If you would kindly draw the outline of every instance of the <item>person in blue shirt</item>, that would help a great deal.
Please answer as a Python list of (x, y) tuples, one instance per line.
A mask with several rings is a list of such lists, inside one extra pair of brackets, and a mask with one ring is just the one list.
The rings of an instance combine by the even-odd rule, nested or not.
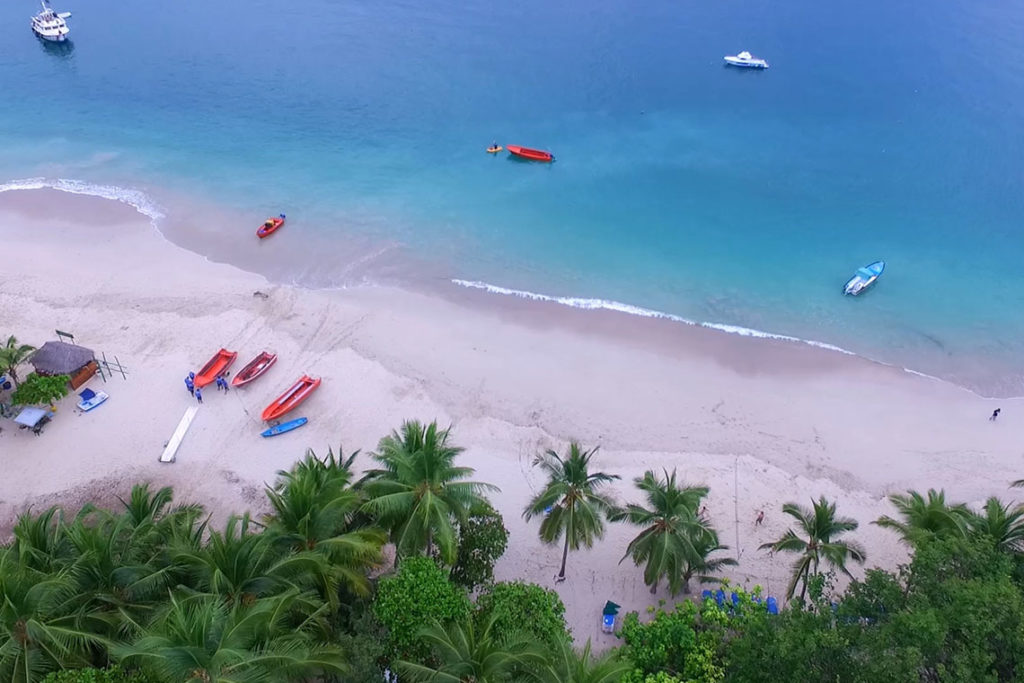
[(194, 395), (195, 391), (194, 383), (190, 372), (190, 376), (186, 377), (184, 381), (187, 388), (190, 394)]
[(201, 390), (197, 387), (194, 392), (195, 397), (200, 405), (201, 403), (202, 405), (202, 399)]

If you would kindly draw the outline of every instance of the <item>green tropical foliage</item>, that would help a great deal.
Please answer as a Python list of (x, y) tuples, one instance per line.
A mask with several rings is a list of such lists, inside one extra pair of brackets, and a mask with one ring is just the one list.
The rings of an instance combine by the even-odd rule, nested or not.
[(631, 504), (611, 514), (611, 521), (626, 521), (643, 529), (629, 545), (623, 558), (631, 557), (638, 566), (644, 566), (644, 580), (654, 594), (661, 579), (666, 579), (673, 596), (690, 590), (689, 581), (695, 575), (703, 579), (721, 567), (736, 563), (730, 558), (713, 559), (709, 557), (713, 552), (728, 549), (719, 543), (717, 533), (707, 520), (698, 514), (701, 501), (708, 493), (708, 488), (703, 486), (684, 486), (677, 483), (676, 470), (660, 478), (652, 471), (645, 472), (644, 476), (634, 480), (635, 486), (646, 495), (647, 507)]
[(971, 515), (967, 523), (973, 535), (989, 537), (998, 549), (1019, 553), (1024, 551), (1024, 506), (1004, 504), (996, 497), (990, 497), (981, 512)]
[(488, 623), (493, 637), (510, 642), (527, 636), (539, 642), (551, 651), (558, 651), (564, 643), (572, 641), (564, 618), (565, 608), (557, 592), (537, 585), (516, 581), (496, 583), (477, 597), (475, 621), (480, 627)]
[(28, 358), (36, 351), (35, 347), (25, 344), (20, 344), (14, 335), (10, 335), (3, 346), (0, 346), (0, 375), (5, 375), (10, 377), (15, 387), (19, 387), (18, 367), (28, 360)]
[(456, 561), (451, 570), (450, 579), (470, 592), (493, 581), (494, 565), (504, 553), (507, 546), (509, 533), (500, 514), (489, 505), (485, 505), (471, 512), (467, 521), (457, 524), (458, 550)]
[(440, 430), (435, 421), (426, 426), (417, 421), (406, 421), (401, 428), (381, 440), (373, 457), (379, 468), (368, 471), (363, 480), (368, 499), (362, 508), (388, 530), (400, 558), (417, 554), (430, 554), (435, 548), (445, 564), (452, 565), (456, 562), (458, 551), (456, 524), (464, 523), (472, 512), (485, 504), (484, 494), (499, 489), (489, 484), (465, 480), (474, 474), (473, 468), (456, 466), (453, 461), (463, 450), (449, 443), (450, 429)]
[(619, 683), (633, 668), (631, 661), (623, 657), (619, 650), (610, 650), (601, 655), (593, 655), (591, 642), (589, 638), (582, 650), (575, 649), (570, 641), (564, 641), (551, 651), (550, 659), (537, 678), (545, 683)]
[(409, 557), (402, 561), (395, 575), (381, 580), (373, 604), (374, 613), (388, 631), (388, 653), (391, 657), (415, 661), (424, 661), (430, 652), (419, 636), (421, 629), (433, 619), (444, 624), (455, 621), (463, 621), (470, 613), (470, 603), (463, 590), (452, 583), (444, 572), (432, 559), (424, 557)]
[(42, 683), (154, 683), (152, 679), (144, 675), (140, 670), (126, 670), (117, 666), (101, 669), (92, 668), (69, 670), (51, 673), (44, 679)]
[(585, 450), (576, 442), (571, 442), (565, 458), (551, 449), (535, 458), (533, 465), (541, 469), (547, 477), (546, 486), (532, 498), (522, 514), (527, 521), (538, 516), (544, 516), (539, 528), (540, 539), (548, 545), (563, 541), (563, 552), (558, 578), (564, 579), (568, 552), (583, 547), (589, 548), (604, 535), (604, 521), (615, 509), (613, 502), (603, 491), (610, 483), (618, 479), (617, 475), (589, 471), (590, 461), (598, 449)]
[(971, 512), (962, 504), (947, 504), (944, 491), (937, 491), (931, 488), (924, 497), (918, 491), (909, 491), (905, 494), (894, 494), (889, 496), (890, 501), (898, 511), (900, 519), (884, 516), (873, 522), (879, 526), (893, 530), (901, 536), (905, 542), (912, 544), (923, 538), (934, 535), (944, 536), (955, 535), (962, 536), (966, 532)]
[(444, 626), (435, 619), (417, 635), (432, 652), (431, 664), (406, 661), (398, 661), (397, 668), (403, 680), (442, 683), (502, 683), (524, 680), (526, 674), (547, 661), (545, 651), (537, 644), (525, 636), (511, 641), (495, 637), (490, 621), (477, 626), (470, 618)]
[(761, 545), (760, 548), (776, 552), (794, 553), (798, 556), (793, 568), (792, 578), (787, 589), (787, 597), (792, 598), (799, 584), (801, 601), (805, 598), (809, 580), (819, 573), (821, 561), (849, 575), (846, 565), (850, 560), (863, 564), (866, 558), (865, 550), (854, 541), (840, 540), (839, 537), (858, 528), (858, 522), (850, 518), (836, 516), (836, 503), (828, 501), (823, 496), (809, 509), (790, 502), (782, 506), (782, 510), (797, 522), (799, 533), (790, 528), (778, 541)]
[(11, 404), (16, 405), (39, 405), (52, 403), (62, 398), (68, 394), (70, 377), (66, 375), (47, 376), (31, 373), (15, 390), (11, 396)]

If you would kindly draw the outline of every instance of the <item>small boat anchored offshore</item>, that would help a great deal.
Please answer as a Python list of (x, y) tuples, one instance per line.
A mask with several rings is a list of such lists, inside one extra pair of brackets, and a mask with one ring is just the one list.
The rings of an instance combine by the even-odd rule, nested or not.
[(277, 230), (284, 225), (286, 217), (285, 214), (281, 214), (276, 218), (268, 218), (258, 229), (256, 234), (261, 239), (265, 238)]
[(505, 145), (510, 154), (516, 157), (528, 160), (550, 163), (554, 160), (553, 154), (547, 151), (528, 148), (515, 145)]
[(725, 56), (724, 60), (726, 64), (733, 66), (760, 69), (765, 69), (769, 68), (768, 63), (763, 59), (753, 57), (749, 51), (743, 51), (738, 54), (733, 56)]
[(64, 42), (68, 40), (69, 30), (65, 20), (71, 16), (70, 12), (55, 13), (47, 0), (41, 0), (42, 11), (31, 19), (32, 30), (40, 39), (50, 42)]
[(844, 286), (844, 294), (849, 295), (856, 296), (860, 294), (873, 284), (883, 272), (885, 267), (885, 261), (878, 261), (858, 269), (854, 275)]

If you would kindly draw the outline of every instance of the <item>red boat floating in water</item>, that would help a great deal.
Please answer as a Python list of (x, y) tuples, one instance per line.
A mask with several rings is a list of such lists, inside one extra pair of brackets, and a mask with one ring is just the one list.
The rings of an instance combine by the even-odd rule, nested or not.
[(259, 238), (262, 239), (268, 236), (284, 225), (285, 221), (285, 214), (281, 214), (276, 218), (268, 218), (259, 228), (256, 233)]
[(204, 387), (214, 382), (217, 377), (224, 373), (237, 357), (237, 352), (228, 351), (222, 348), (218, 351), (196, 375), (194, 379), (194, 386), (198, 388)]
[(299, 405), (321, 385), (321, 378), (314, 378), (304, 375), (284, 393), (264, 409), (261, 416), (263, 421), (271, 421), (281, 417)]
[(264, 351), (251, 361), (244, 366), (233, 378), (231, 384), (236, 387), (241, 387), (255, 380), (267, 371), (277, 361), (277, 355)]
[(547, 162), (551, 162), (555, 159), (550, 152), (513, 145), (506, 145), (506, 149), (514, 156), (533, 161)]

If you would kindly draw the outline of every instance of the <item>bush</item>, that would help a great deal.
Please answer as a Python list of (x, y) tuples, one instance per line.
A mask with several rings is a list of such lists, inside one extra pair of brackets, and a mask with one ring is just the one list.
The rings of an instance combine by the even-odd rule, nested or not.
[(442, 623), (464, 619), (470, 612), (470, 603), (463, 590), (454, 585), (432, 559), (425, 557), (409, 557), (402, 561), (396, 575), (381, 580), (373, 604), (373, 612), (388, 631), (386, 654), (390, 660), (401, 659), (409, 661), (422, 662), (429, 656), (429, 649), (418, 639), (419, 631), (436, 619)]
[(64, 397), (68, 394), (68, 384), (70, 380), (69, 375), (44, 376), (33, 372), (25, 379), (11, 395), (11, 401), (13, 405), (34, 405), (47, 404)]
[(497, 639), (506, 640), (518, 633), (524, 633), (540, 641), (545, 647), (554, 651), (560, 650), (562, 644), (571, 638), (564, 619), (565, 608), (557, 593), (538, 585), (517, 581), (496, 583), (477, 598), (476, 609), (476, 624), (483, 625), (491, 616), (495, 619), (492, 629)]
[(502, 515), (488, 505), (476, 510), (459, 529), (459, 543), (457, 560), (451, 571), (450, 578), (457, 584), (471, 591), (482, 585), (489, 584), (493, 579), (493, 569), (496, 562), (506, 550), (509, 532), (504, 525)]

